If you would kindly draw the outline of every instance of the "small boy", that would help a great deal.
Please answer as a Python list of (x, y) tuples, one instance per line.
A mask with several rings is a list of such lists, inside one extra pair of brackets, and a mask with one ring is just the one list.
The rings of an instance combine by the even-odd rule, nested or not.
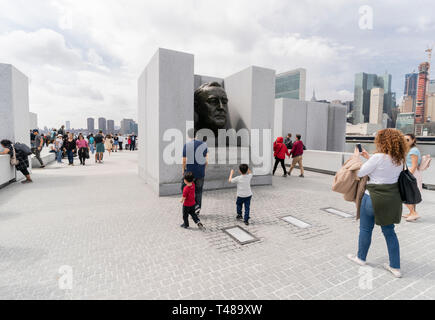
[(183, 196), (180, 202), (183, 204), (183, 218), (184, 222), (180, 227), (187, 229), (189, 228), (189, 214), (193, 220), (197, 225), (199, 229), (203, 230), (205, 229), (203, 225), (195, 212), (196, 201), (195, 198), (195, 191), (194, 176), (192, 172), (187, 172), (184, 177), (184, 182), (186, 185), (183, 190)]
[(253, 175), (247, 164), (242, 164), (239, 168), (241, 175), (233, 179), (234, 171), (232, 169), (229, 179), (229, 183), (237, 183), (237, 220), (243, 220), (242, 214), (243, 204), (245, 207), (245, 215), (244, 219), (245, 225), (249, 225), (250, 215), (250, 207), (252, 196), (251, 186), (251, 182)]

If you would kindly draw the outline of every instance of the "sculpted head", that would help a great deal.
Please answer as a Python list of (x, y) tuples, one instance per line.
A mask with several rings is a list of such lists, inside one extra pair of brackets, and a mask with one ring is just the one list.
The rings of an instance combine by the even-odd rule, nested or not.
[(194, 101), (195, 117), (195, 130), (197, 131), (203, 129), (209, 129), (216, 133), (220, 129), (226, 129), (228, 109), (228, 100), (226, 92), (220, 84), (216, 82), (204, 84), (195, 91)]

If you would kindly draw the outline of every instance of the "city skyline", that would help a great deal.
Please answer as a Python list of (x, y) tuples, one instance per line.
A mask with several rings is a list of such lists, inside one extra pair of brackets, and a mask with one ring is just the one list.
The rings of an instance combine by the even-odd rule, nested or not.
[[(310, 1), (289, 2), (276, 0), (271, 5), (262, 1), (223, 1), (214, 14), (210, 15), (208, 2), (188, 1), (181, 3), (169, 1), (131, 1), (125, 6), (116, 1), (94, 2), (61, 0), (40, 2), (36, 11), (24, 10), (25, 3), (0, 0), (3, 9), (0, 13), (0, 45), (9, 49), (0, 52), (0, 62), (13, 64), (30, 78), (31, 111), (37, 113), (41, 127), (55, 125), (59, 119), (69, 119), (75, 126), (86, 127), (86, 117), (82, 117), (82, 113), (103, 114), (109, 119), (136, 118), (136, 80), (142, 68), (159, 46), (198, 54), (199, 59), (195, 63), (195, 73), (218, 77), (241, 70), (252, 64), (274, 69), (279, 73), (298, 68), (307, 69), (307, 93), (315, 90), (319, 99), (353, 101), (353, 79), (355, 73), (362, 72), (381, 74), (386, 70), (393, 76), (392, 91), (398, 93), (397, 102), (402, 98), (404, 76), (416, 69), (421, 62), (426, 60), (425, 50), (434, 40), (435, 18), (431, 13), (435, 5), (430, 1), (420, 1), (428, 10), (420, 10), (420, 6), (409, 6), (408, 1), (351, 3), (343, 0), (326, 0), (313, 6)], [(360, 7), (367, 4), (373, 11), (373, 29), (365, 29), (360, 26)], [(44, 12), (44, 21), (40, 19), (40, 12)]]

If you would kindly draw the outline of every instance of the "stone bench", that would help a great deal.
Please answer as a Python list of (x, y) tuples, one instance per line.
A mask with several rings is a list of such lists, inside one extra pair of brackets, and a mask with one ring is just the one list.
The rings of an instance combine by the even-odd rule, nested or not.
[[(41, 154), (41, 158), (44, 164), (47, 165), (55, 161), (56, 159), (56, 155), (55, 153), (51, 153), (47, 150), (49, 149), (43, 149), (42, 153)], [(31, 156), (32, 168), (40, 168), (40, 164), (38, 160), (36, 159), (35, 155), (33, 155)]]

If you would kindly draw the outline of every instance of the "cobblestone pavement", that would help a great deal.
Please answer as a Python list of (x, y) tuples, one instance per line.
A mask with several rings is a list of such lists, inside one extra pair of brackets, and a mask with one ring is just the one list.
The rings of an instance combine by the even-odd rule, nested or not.
[[(373, 243), (369, 256), (370, 267), (361, 269), (345, 258), (347, 253), (356, 253), (358, 225), (354, 218), (343, 218), (320, 210), (326, 207), (332, 207), (354, 214), (354, 205), (343, 200), (341, 196), (330, 191), (332, 176), (308, 172), (305, 179), (275, 177), (273, 186), (255, 188), (252, 206), (252, 223), (248, 228), (235, 220), (235, 190), (205, 192), (202, 220), (207, 228), (207, 232), (181, 229), (181, 209), (178, 197), (157, 198), (136, 174), (136, 154), (118, 153), (106, 159), (105, 165), (95, 165), (57, 168), (56, 164), (34, 172), (35, 183), (31, 185), (15, 184), (0, 190), (0, 299), (7, 299), (288, 299), (435, 299), (435, 193), (430, 191), (424, 193), (425, 202), (418, 209), (423, 218), (417, 223), (403, 223), (397, 227), (401, 248), (404, 279), (395, 279), (380, 266), (388, 260), (386, 245), (379, 228), (375, 229)], [(260, 240), (245, 246), (240, 245), (223, 232), (222, 228), (240, 225)], [(312, 225), (309, 229), (300, 229), (280, 219), (288, 214)], [(72, 268), (72, 289), (68, 290), (63, 286), (70, 277), (59, 272), (64, 265)]]

